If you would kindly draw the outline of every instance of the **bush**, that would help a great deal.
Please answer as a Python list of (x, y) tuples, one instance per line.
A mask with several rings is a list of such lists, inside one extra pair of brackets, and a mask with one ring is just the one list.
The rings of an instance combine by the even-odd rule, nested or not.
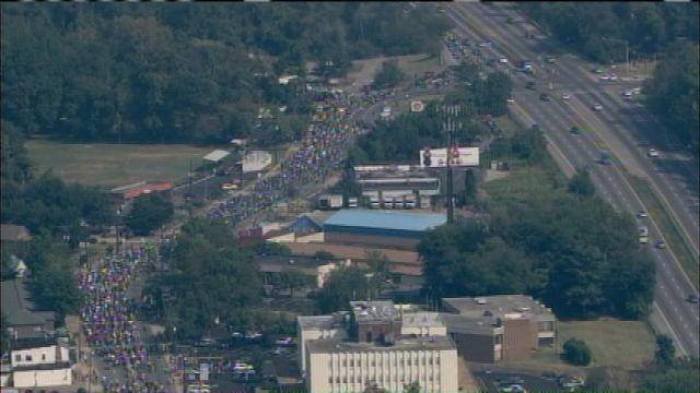
[(571, 338), (565, 342), (563, 347), (564, 351), (563, 356), (564, 360), (574, 365), (585, 366), (589, 364), (591, 360), (591, 356), (590, 349), (584, 341), (575, 338)]

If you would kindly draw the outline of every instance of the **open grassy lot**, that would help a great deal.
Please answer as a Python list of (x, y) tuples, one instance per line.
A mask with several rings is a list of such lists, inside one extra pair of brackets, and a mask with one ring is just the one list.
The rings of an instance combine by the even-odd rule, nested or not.
[(680, 232), (678, 227), (671, 217), (646, 180), (629, 175), (630, 183), (648, 210), (648, 212), (654, 220), (659, 226), (667, 243), (668, 247), (672, 250), (685, 272), (693, 283), (697, 283), (700, 279), (700, 267)]
[(542, 372), (546, 370), (556, 370), (560, 372), (565, 372), (575, 369), (560, 359), (563, 343), (570, 338), (574, 337), (585, 341), (591, 350), (592, 356), (592, 362), (587, 368), (605, 367), (621, 370), (640, 370), (645, 363), (653, 360), (655, 348), (655, 340), (653, 334), (645, 323), (641, 321), (623, 321), (611, 319), (593, 321), (577, 321), (559, 322), (558, 331), (557, 348), (545, 348), (538, 351), (532, 358), (522, 361), (504, 362), (502, 366), (535, 372)]
[(194, 168), (200, 164), (203, 156), (212, 150), (212, 148), (183, 145), (99, 144), (67, 144), (38, 139), (27, 141), (26, 146), (30, 159), (35, 167), (35, 173), (40, 173), (51, 168), (55, 174), (66, 181), (109, 188), (144, 181), (173, 181), (186, 177), (190, 158)]

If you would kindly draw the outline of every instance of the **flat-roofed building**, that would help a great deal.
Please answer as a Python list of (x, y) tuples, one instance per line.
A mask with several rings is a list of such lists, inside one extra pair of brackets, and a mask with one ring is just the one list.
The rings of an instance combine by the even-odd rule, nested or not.
[(556, 317), (549, 308), (529, 296), (521, 295), (499, 295), (473, 298), (442, 298), (442, 307), (447, 312), (442, 314), (442, 318), (460, 353), (466, 360), (481, 362), (496, 362), (502, 360), (521, 360), (530, 357), (539, 347), (553, 345), (556, 334)]
[(415, 213), (392, 211), (378, 211), (362, 209), (344, 209), (337, 212), (324, 222), (323, 228), (324, 232), (324, 240), (329, 243), (354, 244), (369, 246), (375, 246), (413, 250), (428, 231), (446, 223), (446, 216), (441, 214)]
[(418, 311), (406, 307), (394, 305), (392, 301), (352, 301), (350, 311), (342, 311), (328, 316), (298, 317), (301, 364), (309, 392), (363, 392), (369, 385), (392, 391), (401, 391), (407, 383), (418, 382), (422, 392), (458, 392), (458, 364), (456, 348), (450, 337), (446, 335), (446, 327), (439, 313)]
[(381, 207), (388, 208), (405, 208), (430, 207), (432, 197), (440, 194), (441, 180), (428, 170), (408, 165), (366, 165), (354, 167), (355, 179), (361, 189), (362, 195), (369, 200), (370, 207), (377, 208)]

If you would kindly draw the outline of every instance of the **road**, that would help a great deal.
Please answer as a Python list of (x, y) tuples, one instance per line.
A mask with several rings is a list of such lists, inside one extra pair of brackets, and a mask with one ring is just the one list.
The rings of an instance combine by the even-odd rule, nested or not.
[[(631, 121), (627, 112), (616, 108), (595, 83), (589, 81), (581, 82), (586, 76), (574, 76), (576, 68), (565, 71), (556, 70), (560, 78), (549, 78), (556, 90), (548, 92), (553, 96), (560, 96), (562, 91), (572, 92), (574, 97), (568, 102), (555, 97), (549, 102), (539, 101), (539, 93), (522, 88), (531, 77), (515, 71), (513, 64), (499, 65), (503, 70), (510, 73), (515, 83), (513, 114), (526, 124), (538, 124), (572, 168), (589, 168), (599, 194), (618, 210), (633, 213), (646, 209), (626, 178), (625, 172), (643, 171), (645, 166), (631, 170), (620, 165), (602, 166), (594, 163), (599, 157), (601, 148), (606, 146), (627, 164), (633, 165), (635, 162), (625, 162), (625, 152), (618, 154), (617, 148), (624, 148), (626, 142), (614, 141), (615, 133)], [(698, 356), (699, 348), (698, 338), (699, 318), (698, 306), (685, 302), (687, 295), (696, 291), (670, 250), (652, 248), (651, 252), (657, 265), (657, 284), (654, 308), (660, 315), (681, 353)], [(458, 25), (457, 33), (478, 42), (490, 41), (494, 43), (494, 49), (485, 49), (491, 57), (507, 57), (513, 60), (538, 58), (540, 42), (524, 42), (523, 23), (517, 26), (506, 24), (500, 10), (496, 16), (491, 8), (478, 4), (459, 3), (447, 7), (449, 17)], [(652, 239), (664, 239), (658, 227), (651, 219), (646, 219)], [(597, 130), (576, 135), (567, 132), (572, 125), (584, 126), (585, 130)], [(589, 108), (598, 101), (606, 108), (603, 113), (593, 113)], [(540, 75), (540, 85), (546, 84)]]

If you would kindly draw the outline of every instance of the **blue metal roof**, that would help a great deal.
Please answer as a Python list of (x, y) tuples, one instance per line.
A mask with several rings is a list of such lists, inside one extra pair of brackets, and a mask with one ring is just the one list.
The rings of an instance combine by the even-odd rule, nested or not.
[(408, 231), (425, 231), (446, 223), (446, 219), (445, 215), (435, 214), (409, 213), (405, 212), (372, 210), (360, 209), (345, 209), (339, 211), (330, 217), (324, 224), (324, 226), (335, 226), (358, 227), (382, 229), (390, 229)]

